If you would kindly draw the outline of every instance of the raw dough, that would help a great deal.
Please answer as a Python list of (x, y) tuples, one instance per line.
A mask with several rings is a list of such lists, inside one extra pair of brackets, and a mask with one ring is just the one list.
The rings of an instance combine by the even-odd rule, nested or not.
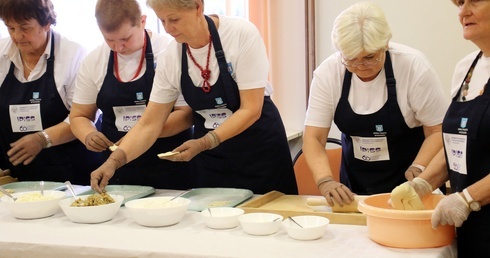
[(391, 199), (392, 205), (395, 209), (400, 210), (423, 210), (424, 206), (420, 198), (416, 192), (413, 187), (405, 183), (398, 186), (392, 190), (391, 195)]

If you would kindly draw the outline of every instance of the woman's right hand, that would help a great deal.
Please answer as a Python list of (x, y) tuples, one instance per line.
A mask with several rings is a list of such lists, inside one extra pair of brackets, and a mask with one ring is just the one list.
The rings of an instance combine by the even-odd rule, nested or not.
[(323, 196), (325, 197), (330, 207), (334, 206), (334, 200), (341, 208), (345, 204), (350, 204), (354, 199), (354, 193), (351, 192), (350, 189), (343, 184), (336, 181), (331, 177), (327, 177), (322, 179), (320, 184), (318, 184), (318, 187)]
[(112, 152), (108, 159), (98, 168), (91, 173), (90, 185), (96, 192), (101, 193), (105, 192), (105, 187), (108, 185), (109, 181), (114, 175), (116, 170), (121, 167), (127, 163), (126, 155), (124, 151), (119, 148)]
[(86, 136), (85, 141), (85, 145), (87, 149), (96, 152), (100, 152), (104, 151), (109, 147), (113, 145), (113, 143), (102, 133), (98, 131), (93, 131)]

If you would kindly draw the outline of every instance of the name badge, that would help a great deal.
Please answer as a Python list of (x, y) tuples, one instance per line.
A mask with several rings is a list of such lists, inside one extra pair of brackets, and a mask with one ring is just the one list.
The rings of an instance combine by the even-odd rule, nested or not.
[(368, 162), (385, 161), (390, 160), (388, 146), (386, 137), (363, 137), (351, 136), (353, 144), (354, 158), (362, 160)]
[(113, 107), (113, 109), (115, 116), (115, 124), (118, 131), (124, 132), (128, 132), (139, 120), (147, 107), (144, 105), (135, 105), (133, 106), (117, 106)]
[(10, 117), (12, 130), (14, 132), (30, 132), (39, 131), (43, 130), (42, 126), (42, 122), (40, 110), (40, 104), (24, 104), (22, 105), (10, 105), (9, 108)]
[(233, 113), (231, 110), (225, 108), (221, 108), (219, 109), (210, 109), (195, 111), (199, 114), (205, 119), (205, 123), (204, 125), (206, 129), (215, 129), (230, 117)]

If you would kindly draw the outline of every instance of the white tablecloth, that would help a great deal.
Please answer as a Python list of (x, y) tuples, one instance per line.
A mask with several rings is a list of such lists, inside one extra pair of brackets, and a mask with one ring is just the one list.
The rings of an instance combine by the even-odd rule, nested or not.
[[(198, 212), (187, 212), (182, 221), (175, 225), (167, 227), (151, 228), (138, 225), (123, 205), (113, 220), (99, 224), (83, 224), (71, 223), (60, 209), (53, 217), (33, 220), (21, 220), (13, 218), (4, 207), (0, 204), (0, 257), (66, 257), (70, 258), (83, 257), (296, 257), (371, 257), (375, 258), (392, 257), (456, 257), (455, 244), (439, 248), (425, 249), (404, 249), (388, 248), (377, 244), (369, 239), (366, 226), (330, 224), (326, 233), (321, 239), (310, 241), (300, 241), (290, 238), (282, 227), (276, 234), (266, 236), (254, 236), (246, 234), (239, 226), (233, 229), (217, 230), (208, 228)], [(156, 195), (175, 195), (176, 191), (170, 190), (158, 190)]]

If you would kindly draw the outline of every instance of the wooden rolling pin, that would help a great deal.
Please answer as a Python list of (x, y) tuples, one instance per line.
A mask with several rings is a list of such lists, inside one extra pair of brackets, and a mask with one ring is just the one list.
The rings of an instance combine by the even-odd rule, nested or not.
[[(333, 212), (359, 212), (357, 208), (358, 204), (358, 202), (368, 197), (369, 196), (361, 195), (355, 195), (354, 197), (354, 201), (349, 204), (344, 204), (342, 207), (336, 204), (332, 207), (331, 207)], [(330, 207), (325, 198), (323, 197), (311, 197), (307, 198), (307, 205), (312, 206), (328, 206)]]

